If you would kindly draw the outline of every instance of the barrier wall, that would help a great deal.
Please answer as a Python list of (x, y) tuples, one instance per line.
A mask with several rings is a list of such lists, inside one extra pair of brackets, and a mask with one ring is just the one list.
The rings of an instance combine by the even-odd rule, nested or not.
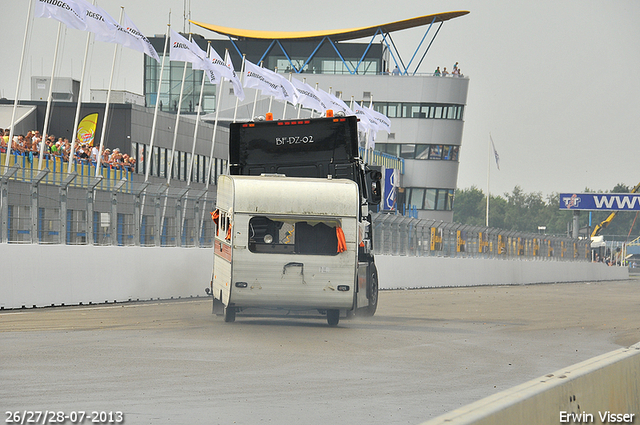
[(205, 296), (204, 288), (210, 285), (213, 257), (213, 249), (161, 247), (133, 247), (52, 245), (24, 244), (0, 244), (0, 308), (15, 308), (40, 306), (98, 303), (134, 300), (164, 299), (195, 296)]
[(630, 347), (617, 350), (588, 360), (531, 381), (491, 396), (424, 423), (421, 425), (446, 425), (533, 424), (583, 423), (640, 423), (640, 342)]
[[(211, 248), (197, 248), (73, 245), (17, 244), (0, 244), (0, 308), (13, 308), (136, 300), (162, 299), (205, 295), (204, 288), (208, 286), (211, 279), (213, 252)], [(628, 269), (619, 267), (607, 267), (602, 264), (578, 262), (503, 260), (467, 258), (414, 257), (378, 255), (376, 259), (381, 289), (438, 287), (447, 286), (468, 286), (490, 284), (517, 284), (628, 279)]]
[(506, 284), (522, 284), (568, 282), (617, 280), (629, 279), (627, 267), (609, 267), (602, 263), (526, 260), (511, 260), (467, 258), (429, 257), (416, 257), (376, 255), (375, 259), (378, 270), (379, 284), (382, 289), (440, 287), (445, 287)]

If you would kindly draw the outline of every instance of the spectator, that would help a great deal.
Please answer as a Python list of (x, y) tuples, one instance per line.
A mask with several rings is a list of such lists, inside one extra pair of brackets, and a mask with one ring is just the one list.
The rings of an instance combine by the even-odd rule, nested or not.
[(110, 166), (110, 159), (111, 153), (110, 149), (106, 148), (103, 152), (101, 162), (103, 166)]
[(455, 72), (458, 68), (458, 64), (460, 63), (456, 62), (453, 67), (453, 71), (455, 74)]
[(441, 76), (441, 72), (439, 66), (438, 66), (434, 73), (434, 76)]
[(446, 67), (445, 66), (442, 72), (442, 76), (446, 76), (445, 77), (449, 75), (449, 72), (448, 72)]
[(392, 70), (392, 75), (400, 75), (400, 71), (397, 65), (396, 65), (393, 71)]
[(99, 150), (94, 144), (91, 149), (91, 158), (90, 158), (93, 163), (97, 163), (98, 153), (99, 155)]

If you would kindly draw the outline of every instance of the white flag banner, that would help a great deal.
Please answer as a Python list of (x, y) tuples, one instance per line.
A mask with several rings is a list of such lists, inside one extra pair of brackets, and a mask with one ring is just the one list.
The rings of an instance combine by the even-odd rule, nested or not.
[(296, 79), (297, 78), (292, 78), (291, 82), (299, 94), (298, 103), (305, 107), (316, 111), (323, 112), (328, 108), (327, 106), (320, 97), (316, 90), (306, 83)]
[(86, 6), (84, 1), (78, 2), (71, 0), (35, 0), (34, 17), (52, 18), (64, 24), (68, 27), (81, 30), (86, 30), (85, 15), (86, 17)]
[(124, 18), (123, 26), (126, 32), (129, 36), (123, 44), (124, 46), (143, 53), (159, 62), (160, 62), (158, 54), (149, 41), (138, 29), (125, 13)]
[(86, 5), (86, 15), (85, 20), (87, 27), (87, 31), (94, 33), (94, 39), (99, 41), (111, 43), (116, 43), (117, 41), (118, 27), (120, 27), (117, 21), (101, 8), (88, 2)]
[(333, 95), (326, 92), (319, 88), (316, 92), (327, 106), (327, 109), (331, 109), (335, 112), (340, 111), (344, 113), (346, 117), (347, 116), (355, 115), (354, 111), (353, 111), (347, 106), (345, 102)]
[(364, 109), (368, 112), (371, 117), (378, 122), (378, 129), (390, 133), (391, 125), (390, 119), (385, 115), (365, 106)]
[(272, 95), (277, 99), (288, 101), (296, 106), (298, 94), (294, 86), (285, 78), (275, 72), (268, 69), (259, 67), (249, 61), (245, 60), (245, 74), (244, 87), (260, 89), (263, 95)]
[(262, 94), (273, 95), (279, 95), (279, 86), (278, 81), (268, 74), (267, 70), (258, 66), (247, 60), (245, 60), (245, 77), (243, 85), (246, 88), (255, 88), (261, 90)]
[(353, 111), (355, 115), (360, 119), (358, 124), (361, 128), (370, 130), (375, 131), (379, 130), (379, 123), (362, 107), (356, 102), (353, 102), (354, 106)]
[(204, 58), (206, 57), (206, 53), (195, 43), (187, 39), (173, 30), (171, 30), (170, 35), (171, 44), (170, 49), (170, 61), (179, 61), (192, 63), (192, 69), (204, 69), (205, 67)]
[(229, 54), (226, 54), (226, 64), (227, 68), (231, 70), (232, 74), (232, 78), (226, 78), (231, 82), (234, 91), (234, 95), (240, 99), (241, 101), (244, 100), (245, 96), (240, 80), (237, 74), (234, 69), (234, 67)]

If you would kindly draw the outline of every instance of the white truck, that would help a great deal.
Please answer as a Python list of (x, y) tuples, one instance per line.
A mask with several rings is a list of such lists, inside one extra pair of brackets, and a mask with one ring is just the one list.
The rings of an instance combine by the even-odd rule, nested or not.
[(235, 322), (236, 314), (249, 308), (274, 309), (285, 311), (316, 311), (326, 315), (329, 326), (336, 326), (340, 318), (354, 314), (374, 315), (378, 300), (378, 280), (372, 252), (370, 206), (379, 203), (379, 171), (368, 169), (358, 156), (356, 125), (356, 117), (339, 117), (284, 121), (271, 121), (230, 125), (230, 175), (219, 176), (217, 191), (217, 210), (212, 214), (215, 222), (214, 265), (212, 282), (208, 291), (213, 297), (213, 313), (224, 316), (226, 322)]

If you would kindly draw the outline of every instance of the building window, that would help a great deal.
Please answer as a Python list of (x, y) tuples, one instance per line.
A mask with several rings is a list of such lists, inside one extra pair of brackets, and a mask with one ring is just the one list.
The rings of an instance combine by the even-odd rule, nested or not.
[(421, 188), (405, 188), (406, 198), (406, 208), (414, 208), (422, 210), (445, 211), (451, 211), (453, 208), (453, 203), (454, 189)]
[(377, 111), (385, 115), (390, 118), (409, 118), (434, 119), (463, 120), (463, 105), (426, 103), (396, 102), (374, 102), (373, 108)]
[(433, 160), (458, 161), (460, 147), (455, 145), (416, 144), (381, 143), (377, 143), (375, 148), (381, 152), (406, 159)]

